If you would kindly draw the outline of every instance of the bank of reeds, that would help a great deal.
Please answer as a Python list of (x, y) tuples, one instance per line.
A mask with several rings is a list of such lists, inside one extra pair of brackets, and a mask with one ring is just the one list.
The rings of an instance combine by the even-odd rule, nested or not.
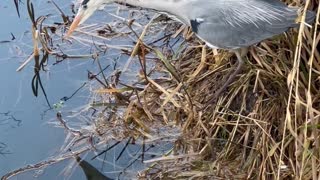
[[(154, 179), (243, 179), (320, 179), (319, 159), (320, 155), (319, 143), (320, 97), (320, 86), (319, 77), (320, 67), (318, 23), (311, 28), (302, 21), (300, 28), (264, 41), (250, 49), (246, 59), (246, 68), (238, 76), (237, 80), (233, 82), (214, 104), (206, 104), (226, 79), (225, 75), (234, 68), (235, 56), (227, 51), (213, 50), (201, 45), (198, 40), (191, 39), (187, 47), (174, 56), (167, 55), (158, 50), (153, 50), (160, 61), (160, 70), (167, 71), (168, 77), (154, 80), (148, 76), (143, 77), (146, 85), (131, 97), (129, 105), (125, 112), (124, 121), (135, 126), (131, 133), (135, 137), (150, 138), (150, 126), (175, 126), (181, 130), (181, 134), (170, 154), (152, 162), (150, 168), (145, 171), (143, 177)], [(306, 4), (314, 10), (318, 10), (318, 1), (307, 1)], [(291, 1), (287, 2), (291, 5), (299, 5)], [(143, 59), (143, 47), (139, 58)], [(317, 23), (319, 15), (317, 11)]]

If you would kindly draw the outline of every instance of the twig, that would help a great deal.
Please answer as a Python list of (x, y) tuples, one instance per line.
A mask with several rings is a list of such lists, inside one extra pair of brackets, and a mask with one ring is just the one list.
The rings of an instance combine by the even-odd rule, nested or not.
[(63, 125), (63, 127), (74, 135), (77, 136), (82, 136), (82, 134), (79, 130), (75, 130), (71, 128), (67, 125), (66, 121), (63, 120), (62, 115), (59, 111), (56, 116), (58, 121)]

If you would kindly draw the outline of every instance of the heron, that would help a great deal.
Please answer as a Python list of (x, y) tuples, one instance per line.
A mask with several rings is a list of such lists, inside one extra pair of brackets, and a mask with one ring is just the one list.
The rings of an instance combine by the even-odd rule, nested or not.
[[(211, 48), (228, 50), (235, 53), (237, 60), (237, 65), (234, 71), (229, 73), (223, 86), (216, 91), (214, 97), (209, 101), (213, 102), (233, 81), (237, 74), (240, 72), (244, 62), (241, 51), (266, 39), (282, 33), (288, 30), (299, 26), (298, 17), (300, 17), (299, 8), (295, 7), (290, 7), (279, 0), (83, 0), (75, 17), (67, 33), (67, 37), (71, 35), (74, 30), (91, 16), (101, 5), (115, 2), (121, 4), (150, 9), (172, 16), (177, 20), (189, 26), (199, 39), (205, 42), (206, 45)], [(316, 14), (312, 11), (307, 11), (306, 14), (305, 22), (310, 23), (314, 20)]]

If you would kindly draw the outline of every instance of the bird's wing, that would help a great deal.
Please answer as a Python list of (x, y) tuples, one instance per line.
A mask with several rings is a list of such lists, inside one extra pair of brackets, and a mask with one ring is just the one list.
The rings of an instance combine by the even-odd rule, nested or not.
[(234, 49), (251, 45), (259, 42), (265, 39), (281, 33), (287, 30), (288, 28), (296, 26), (295, 20), (298, 15), (297, 8), (290, 8), (278, 0), (191, 0), (185, 5), (193, 8), (184, 8), (188, 10), (188, 19), (190, 20), (190, 24), (194, 32), (202, 39), (212, 46), (227, 49)]

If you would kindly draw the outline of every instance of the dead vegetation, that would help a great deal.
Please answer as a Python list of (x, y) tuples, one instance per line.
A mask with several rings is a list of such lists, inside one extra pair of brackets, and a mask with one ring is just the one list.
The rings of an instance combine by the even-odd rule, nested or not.
[[(212, 50), (193, 41), (174, 57), (166, 55), (156, 50), (156, 56), (161, 60), (163, 69), (170, 75), (166, 79), (156, 80), (145, 77), (146, 87), (132, 98), (123, 120), (132, 119), (139, 136), (150, 137), (147, 124), (161, 122), (164, 126), (173, 125), (179, 128), (182, 133), (171, 154), (159, 159), (141, 177), (156, 179), (175, 179), (179, 178), (204, 179), (218, 178), (225, 179), (316, 179), (320, 178), (319, 167), (319, 98), (319, 53), (318, 49), (319, 35), (316, 24), (311, 30), (302, 23), (299, 32), (292, 30), (286, 34), (264, 41), (257, 46), (251, 47), (246, 60), (246, 70), (239, 74), (238, 78), (219, 99), (217, 103), (204, 107), (225, 80), (225, 76), (233, 66), (235, 58), (229, 52)], [(316, 2), (312, 2), (314, 9), (317, 9)]]
[[(119, 16), (114, 15), (118, 23), (112, 22), (101, 28), (101, 25), (89, 25), (78, 31), (82, 36), (74, 35), (73, 40), (83, 43), (93, 42), (97, 49), (94, 54), (98, 54), (110, 49), (116, 49), (118, 53), (127, 55), (128, 60), (123, 66), (126, 71), (133, 62), (140, 65), (128, 73), (116, 71), (109, 76), (104, 75), (103, 70), (91, 76), (96, 83), (91, 87), (93, 94), (91, 104), (78, 114), (94, 110), (96, 114), (92, 116), (91, 124), (87, 126), (78, 126), (79, 131), (68, 127), (60, 113), (58, 120), (68, 130), (69, 135), (62, 153), (69, 153), (66, 149), (83, 152), (84, 147), (94, 151), (102, 145), (115, 140), (133, 142), (143, 146), (154, 143), (170, 142), (173, 146), (162, 155), (151, 159), (138, 159), (146, 164), (146, 168), (137, 174), (140, 179), (308, 179), (320, 179), (320, 142), (319, 138), (320, 108), (320, 57), (319, 44), (320, 36), (318, 28), (319, 17), (318, 0), (307, 0), (305, 6), (317, 11), (317, 23), (311, 27), (302, 22), (299, 29), (291, 30), (285, 34), (264, 41), (250, 49), (245, 61), (245, 68), (238, 77), (218, 99), (215, 104), (206, 104), (226, 79), (225, 75), (233, 68), (236, 57), (226, 51), (209, 49), (199, 40), (194, 38), (186, 27), (162, 21), (160, 17), (155, 17), (146, 23), (123, 19)], [(133, 47), (128, 46), (110, 45), (103, 42), (107, 38), (131, 38), (135, 43)], [(136, 75), (133, 83), (129, 83), (121, 78)], [(131, 18), (144, 16), (133, 9)], [(288, 0), (288, 5), (299, 6), (303, 5)], [(101, 59), (94, 56), (99, 67)], [(94, 36), (95, 41), (90, 40), (89, 36)], [(42, 50), (48, 51), (43, 46)]]

